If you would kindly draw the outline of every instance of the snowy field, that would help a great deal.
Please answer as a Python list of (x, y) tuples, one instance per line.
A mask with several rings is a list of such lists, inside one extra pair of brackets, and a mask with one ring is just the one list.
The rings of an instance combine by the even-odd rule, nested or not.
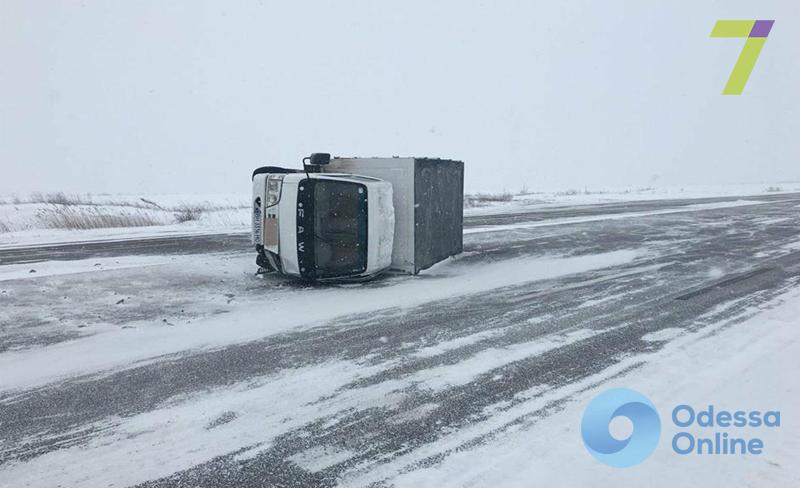
[(177, 195), (92, 195), (38, 194), (22, 197), (16, 196), (0, 197), (0, 246), (22, 245), (89, 240), (140, 238), (150, 236), (186, 235), (214, 232), (245, 232), (250, 224), (249, 192), (240, 194)]
[[(0, 247), (30, 245), (88, 240), (131, 239), (153, 236), (170, 236), (215, 233), (248, 232), (250, 223), (249, 191), (245, 188), (242, 193), (198, 195), (187, 194), (150, 195), (65, 194), (59, 193), (0, 196)], [(787, 193), (800, 190), (800, 182), (731, 185), (636, 188), (576, 189), (528, 192), (522, 194), (468, 195), (465, 215), (479, 215), (504, 214), (550, 208), (636, 201), (678, 200), (737, 196), (746, 197)]]
[[(544, 484), (555, 486), (672, 486), (701, 482), (707, 486), (796, 486), (800, 477), (794, 458), (800, 446), (800, 385), (794, 373), (800, 352), (800, 194), (755, 191), (712, 201), (707, 190), (695, 201), (671, 194), (645, 202), (606, 193), (592, 204), (587, 195), (554, 195), (548, 202), (526, 196), (469, 210), (465, 219), (465, 253), (414, 277), (392, 274), (367, 284), (312, 286), (275, 276), (256, 276), (244, 221), (235, 235), (137, 240), (135, 232), (224, 230), (226, 226), (193, 222), (136, 228), (68, 231), (92, 239), (126, 236), (124, 244), (36, 248), (34, 239), (60, 239), (52, 229), (10, 232), (30, 247), (0, 249), (0, 482), (9, 486), (233, 486), (366, 486), (520, 487)], [(590, 399), (611, 387), (630, 387), (647, 395), (658, 408), (663, 426), (657, 451), (639, 466), (622, 470), (601, 465), (584, 450), (579, 421)], [(784, 417), (781, 428), (758, 432), (766, 446), (763, 456), (712, 457), (680, 456), (671, 451), (670, 409), (678, 403), (734, 409), (780, 409)], [(157, 202), (168, 220), (187, 200), (248, 217), (232, 197), (177, 197)], [(49, 259), (48, 252), (76, 252), (75, 258)]]
[(721, 197), (749, 197), (768, 194), (790, 193), (800, 191), (800, 182), (783, 182), (779, 183), (763, 183), (724, 185), (698, 185), (604, 188), (588, 188), (557, 190), (525, 191), (524, 193), (506, 194), (506, 201), (486, 202), (470, 209), (468, 213), (477, 214), (499, 212), (513, 212), (515, 208), (522, 211), (532, 208), (542, 208), (578, 205), (592, 205), (610, 203), (644, 201), (694, 199)]

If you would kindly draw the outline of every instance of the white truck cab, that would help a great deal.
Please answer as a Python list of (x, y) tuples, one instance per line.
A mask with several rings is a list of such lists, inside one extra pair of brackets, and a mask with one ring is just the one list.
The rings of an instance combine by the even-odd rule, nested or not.
[(369, 279), (388, 269), (414, 273), (462, 251), (463, 187), (463, 163), (456, 161), (407, 158), (335, 158), (317, 153), (304, 160), (306, 171), (276, 167), (263, 167), (254, 171), (252, 179), (252, 241), (258, 254), (257, 263), (262, 271), (273, 271), (311, 281), (344, 281)]

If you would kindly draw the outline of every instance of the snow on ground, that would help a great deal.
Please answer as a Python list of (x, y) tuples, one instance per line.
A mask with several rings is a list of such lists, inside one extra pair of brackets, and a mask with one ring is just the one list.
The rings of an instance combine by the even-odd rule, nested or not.
[[(794, 371), (800, 348), (800, 331), (795, 325), (800, 312), (800, 290), (794, 289), (768, 304), (746, 311), (747, 320), (730, 319), (692, 333), (651, 335), (645, 340), (672, 340), (662, 349), (647, 356), (634, 356), (585, 380), (555, 389), (542, 384), (516, 397), (522, 401), (509, 408), (498, 404), (487, 418), (398, 457), (355, 468), (338, 481), (343, 486), (365, 486), (372, 482), (401, 487), (433, 486), (452, 487), (490, 486), (515, 488), (543, 484), (550, 486), (692, 486), (699, 483), (711, 486), (794, 486), (798, 480), (794, 463), (800, 444), (800, 395)], [(477, 355), (451, 366), (431, 369), (400, 379), (343, 390), (341, 386), (370, 376), (392, 365), (336, 360), (289, 370), (171, 400), (147, 412), (128, 417), (107, 419), (93, 426), (103, 432), (84, 445), (56, 450), (23, 463), (6, 465), (3, 476), (17, 486), (51, 486), (56, 478), (63, 486), (132, 484), (160, 477), (237, 450), (241, 458), (249, 458), (271, 447), (270, 440), (305, 424), (309, 418), (326, 418), (328, 423), (340, 422), (345, 411), (401, 405), (407, 386), (442, 390), (516, 358), (515, 350), (524, 355), (544, 354), (551, 346), (584, 339), (591, 331), (577, 330), (568, 336), (556, 334), (487, 355)], [(662, 424), (661, 440), (654, 454), (640, 465), (622, 470), (599, 464), (584, 448), (580, 435), (580, 420), (585, 407), (597, 393), (616, 387), (632, 388), (647, 395), (658, 408)], [(671, 437), (679, 430), (670, 423), (671, 409), (682, 402), (700, 410), (711, 404), (726, 410), (781, 410), (781, 428), (731, 430), (731, 435), (760, 437), (766, 445), (763, 456), (680, 456), (671, 451)], [(290, 460), (313, 473), (357, 455), (338, 445), (317, 445), (292, 456)], [(390, 421), (400, 423), (430, 415), (439, 405), (428, 403), (395, 416)], [(419, 466), (421, 460), (446, 452), (440, 462)], [(696, 436), (708, 435), (707, 429), (690, 429)], [(479, 438), (487, 439), (476, 446), (470, 443)]]
[(244, 232), (249, 230), (250, 222), (249, 194), (172, 195), (73, 195), (53, 194), (22, 198), (0, 198), (0, 246), (16, 246), (91, 240), (125, 239), (164, 235), (184, 235), (200, 233)]
[(107, 332), (143, 327), (188, 326), (203, 317), (222, 314), (241, 304), (261, 302), (265, 294), (281, 293), (284, 288), (298, 289), (287, 280), (264, 280), (254, 277), (254, 264), (251, 252), (232, 251), (197, 255), (152, 255), (103, 257), (66, 261), (47, 261), (24, 264), (9, 264), (0, 266), (0, 353), (37, 347), (65, 340)]
[[(445, 261), (428, 270), (421, 276), (401, 279), (391, 286), (366, 288), (360, 287), (315, 288), (272, 293), (255, 304), (243, 305), (231, 312), (194, 321), (190, 327), (142, 327), (112, 331), (31, 350), (11, 351), (0, 355), (0, 371), (15, 371), (14, 376), (6, 375), (0, 377), (0, 391), (24, 387), (31, 388), (60, 378), (118, 368), (159, 356), (192, 349), (216, 347), (253, 340), (293, 328), (309, 326), (338, 317), (396, 307), (398, 295), (404, 297), (402, 307), (411, 307), (437, 300), (630, 263), (647, 255), (644, 251), (622, 250), (592, 255), (515, 259), (470, 266), (461, 265), (458, 261)], [(296, 310), (306, 310), (299, 316)]]
[(467, 384), (473, 381), (481, 374), (488, 370), (497, 369), (506, 364), (530, 357), (541, 355), (564, 345), (598, 336), (609, 331), (610, 329), (579, 329), (563, 334), (558, 334), (548, 337), (500, 348), (488, 348), (465, 360), (458, 363), (435, 367), (418, 373), (416, 382), (436, 390)]
[(584, 217), (574, 217), (558, 219), (551, 219), (541, 222), (526, 222), (504, 225), (497, 225), (465, 229), (463, 234), (469, 234), (489, 232), (500, 232), (508, 230), (516, 230), (579, 223), (584, 223), (607, 220), (614, 220), (652, 216), (717, 209), (772, 203), (764, 201), (752, 200), (738, 200), (734, 201), (686, 205), (674, 208), (636, 212), (628, 212), (596, 215)]
[[(798, 484), (793, 463), (799, 444), (796, 358), (800, 350), (796, 317), (800, 316), (800, 289), (770, 304), (770, 310), (751, 309), (752, 318), (736, 324), (718, 323), (716, 308), (698, 318), (696, 323), (717, 324), (700, 330), (668, 328), (642, 337), (645, 342), (668, 343), (660, 352), (629, 358), (586, 380), (561, 387), (541, 384), (519, 393), (514, 404), (497, 403), (486, 406), (491, 415), (399, 457), (354, 467), (341, 482), (346, 485), (362, 486), (388, 479), (388, 486), (528, 486), (546, 483), (557, 486), (712, 484), (740, 486), (765, 484), (789, 486)], [(411, 386), (440, 393), (518, 359), (539, 355), (610, 330), (579, 327), (464, 356), (459, 360), (377, 383), (342, 388), (396, 366), (393, 359), (378, 365), (368, 359), (335, 358), (173, 397), (139, 414), (111, 417), (80, 426), (98, 431), (82, 444), (64, 447), (23, 462), (13, 461), (3, 467), (3, 480), (14, 486), (47, 486), (126, 485), (161, 477), (235, 451), (241, 460), (270, 448), (276, 437), (319, 419), (334, 425), (348, 420), (343, 413), (372, 408), (400, 409)], [(283, 331), (315, 326), (334, 317), (395, 307), (400, 296), (406, 306), (609, 267), (627, 265), (615, 277), (664, 265), (643, 264), (657, 251), (651, 243), (645, 248), (589, 255), (529, 257), (477, 263), (451, 259), (416, 277), (391, 277), (368, 286), (320, 288), (276, 287), (256, 302), (244, 302), (230, 312), (168, 327), (144, 323), (129, 329), (111, 329), (63, 343), (0, 353), (0, 371), (14, 371), (14, 379), (0, 374), (0, 391), (33, 388), (66, 377), (124, 368), (191, 349), (212, 348), (253, 340)], [(619, 386), (634, 388), (649, 396), (658, 408), (664, 429), (658, 450), (640, 466), (621, 471), (599, 464), (583, 448), (578, 425), (585, 405), (600, 391)], [(769, 456), (700, 458), (676, 456), (669, 450), (671, 409), (678, 401), (702, 408), (711, 403), (727, 409), (781, 409), (785, 426), (762, 434)], [(63, 272), (95, 277), (97, 281), (125, 279), (140, 271), (152, 280), (149, 266), (201, 268), (216, 257), (170, 257), (167, 265), (157, 257), (36, 264), (37, 271), (57, 281)], [(291, 456), (291, 462), (314, 472), (356, 456), (349, 449), (324, 443)], [(427, 358), (492, 339), (495, 331), (484, 331), (415, 350), (415, 358)], [(252, 267), (252, 255), (226, 256), (208, 276), (218, 282), (223, 272), (240, 273)], [(392, 424), (427, 418), (442, 407), (431, 401), (391, 417)], [(43, 286), (22, 266), (5, 271), (27, 286)], [(206, 301), (202, 285), (192, 273), (187, 290)], [(547, 318), (539, 315), (528, 322), (534, 326)], [(418, 464), (445, 453), (436, 463)], [(792, 242), (784, 246), (786, 253), (796, 248)], [(305, 317), (292, 317), (302, 307)], [(106, 273), (116, 265), (125, 269)], [(6, 403), (18, 401), (8, 395)]]
[[(476, 425), (472, 433), (459, 431), (418, 452), (350, 474), (344, 481), (344, 486), (359, 486), (382, 480), (399, 487), (433, 486), (444, 487), (491, 486), (499, 487), (564, 486), (797, 486), (800, 481), (795, 460), (800, 449), (800, 382), (795, 374), (800, 354), (800, 329), (796, 326), (800, 312), (800, 290), (793, 289), (741, 322), (723, 322), (697, 332), (680, 335), (662, 349), (648, 357), (637, 356), (584, 381), (532, 399), (504, 412), (496, 412), (484, 426)], [(584, 448), (580, 431), (581, 416), (588, 403), (599, 393), (615, 387), (631, 388), (646, 395), (657, 406), (662, 426), (660, 441), (654, 453), (640, 465), (623, 469), (610, 467), (597, 462)], [(693, 427), (680, 429), (671, 422), (672, 409), (679, 404), (687, 404), (699, 411), (713, 404), (717, 410), (780, 410), (782, 426), (770, 428), (721, 429), (732, 437), (761, 438), (765, 445), (763, 455), (679, 455), (671, 449), (672, 438), (677, 432), (688, 431), (697, 437), (712, 437), (718, 429)], [(467, 441), (497, 426), (506, 426), (501, 434), (474, 448), (463, 447)], [(426, 456), (448, 450), (452, 452), (440, 463), (421, 468), (415, 464)], [(517, 424), (509, 424), (517, 417), (544, 409), (552, 414)], [(643, 361), (644, 365), (627, 372), (634, 365)], [(565, 399), (567, 403), (553, 408), (554, 404)], [(668, 338), (652, 336), (648, 340), (664, 340)]]
[(13, 248), (45, 246), (51, 244), (61, 244), (79, 242), (120, 241), (162, 237), (175, 237), (196, 235), (246, 233), (250, 231), (250, 219), (245, 223), (240, 219), (238, 223), (219, 225), (212, 224), (206, 225), (202, 222), (190, 222), (157, 226), (106, 228), (83, 230), (49, 229), (28, 230), (16, 232), (0, 233), (0, 248)]
[(795, 192), (800, 191), (800, 182), (732, 184), (724, 185), (699, 185), (665, 186), (641, 188), (624, 187), (614, 188), (587, 188), (556, 191), (545, 190), (513, 195), (510, 201), (490, 202), (466, 210), (467, 214), (477, 215), (499, 213), (510, 213), (538, 208), (625, 202), (682, 199), (693, 199), (715, 197), (744, 197)]
[[(103, 432), (83, 445), (56, 450), (23, 463), (4, 466), (4, 476), (18, 486), (51, 486), (54, 479), (67, 486), (118, 484), (127, 485), (161, 477), (228, 453), (240, 451), (243, 456), (252, 456), (270, 447), (269, 440), (306, 424), (309, 418), (328, 418), (331, 423), (355, 409), (399, 406), (405, 398), (404, 391), (411, 387), (440, 390), (471, 381), (489, 368), (547, 351), (604, 331), (580, 329), (570, 332), (545, 335), (540, 339), (499, 349), (493, 348), (462, 362), (426, 370), (398, 379), (346, 390), (341, 387), (393, 367), (391, 363), (374, 364), (341, 359), (300, 367), (173, 399), (152, 410), (129, 417), (106, 419), (90, 426)], [(14, 378), (0, 377), (0, 389), (32, 388), (65, 376), (103, 371), (166, 354), (207, 346), (219, 347), (264, 336), (338, 315), (396, 307), (396, 296), (405, 296), (404, 307), (439, 299), (630, 263), (647, 255), (638, 251), (618, 251), (594, 255), (517, 259), (467, 267), (456, 261), (441, 263), (418, 278), (403, 278), (386, 287), (287, 290), (278, 292), (256, 306), (243, 306), (231, 313), (198, 321), (187, 327), (129, 329), (109, 332), (37, 349), (9, 352), (0, 355), (0, 371), (15, 371)], [(313, 472), (349, 458), (355, 454), (336, 446), (319, 446), (293, 456), (293, 462)], [(426, 404), (396, 416), (391, 422), (400, 423), (425, 417), (438, 408), (436, 404)], [(424, 351), (424, 355), (434, 355), (467, 343), (446, 344)], [(305, 307), (306, 313), (300, 322), (295, 316), (298, 307)], [(486, 340), (490, 336), (477, 334), (469, 340)], [(81, 462), (89, 456), (93, 463)]]
[(52, 276), (101, 271), (116, 270), (161, 265), (171, 262), (171, 258), (160, 256), (126, 256), (124, 257), (100, 258), (66, 261), (49, 261), (33, 264), (13, 264), (0, 266), (0, 282), (5, 281), (25, 279), (32, 279), (47, 276)]
[[(304, 425), (309, 418), (335, 414), (342, 408), (364, 408), (371, 404), (384, 404), (390, 399), (386, 388), (376, 388), (318, 406), (319, 399), (334, 395), (341, 385), (375, 372), (370, 368), (347, 361), (336, 361), (313, 366), (287, 370), (272, 376), (253, 379), (247, 383), (220, 388), (189, 398), (175, 400), (154, 410), (130, 417), (111, 420), (96, 426), (107, 433), (94, 438), (86, 445), (57, 450), (23, 463), (4, 466), (3, 477), (18, 486), (52, 487), (54, 478), (63, 486), (128, 486), (165, 476), (219, 456), (247, 448), (251, 456), (271, 446), (265, 441)], [(309, 454), (305, 456), (299, 455), (295, 461), (309, 467), (325, 465), (321, 459), (314, 463)], [(217, 421), (228, 412), (238, 412), (237, 416), (226, 422)], [(329, 451), (328, 456), (333, 459), (343, 454)], [(92, 459), (91, 464), (83, 461), (88, 457)]]
[[(90, 240), (109, 240), (211, 233), (248, 232), (250, 224), (249, 191), (234, 194), (110, 195), (72, 195), (54, 194), (23, 197), (11, 196), (0, 196), (0, 247), (13, 247)], [(752, 196), (800, 191), (800, 183), (793, 183), (695, 186), (648, 188), (620, 188), (555, 191), (544, 191), (511, 196), (509, 201), (492, 201), (478, 202), (478, 206), (465, 209), (465, 215), (480, 215), (521, 212), (545, 208), (619, 202), (717, 197)], [(182, 221), (193, 208), (192, 220)]]

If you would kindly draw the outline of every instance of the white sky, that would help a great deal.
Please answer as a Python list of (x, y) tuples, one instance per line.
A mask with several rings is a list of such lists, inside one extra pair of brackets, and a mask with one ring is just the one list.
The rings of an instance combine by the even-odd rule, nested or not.
[[(531, 189), (640, 185), (766, 182), (800, 178), (800, 1), (764, 1), (430, 1), (109, 1), (1, 0), (0, 17), (0, 193), (39, 191), (179, 193), (249, 191), (250, 170), (265, 163), (299, 166), (301, 157), (315, 150), (341, 155), (404, 155), (448, 157), (465, 160), (467, 190), (518, 190), (525, 182)], [(776, 23), (742, 97), (721, 96), (721, 91), (745, 40), (708, 38), (716, 19), (776, 19)]]

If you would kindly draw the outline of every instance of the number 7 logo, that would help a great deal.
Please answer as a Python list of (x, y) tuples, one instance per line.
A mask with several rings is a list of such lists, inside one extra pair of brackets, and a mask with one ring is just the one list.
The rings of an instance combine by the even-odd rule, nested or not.
[(723, 92), (724, 95), (738, 95), (742, 93), (775, 20), (718, 20), (711, 33), (710, 37), (735, 38), (746, 38), (745, 44), (731, 73)]

